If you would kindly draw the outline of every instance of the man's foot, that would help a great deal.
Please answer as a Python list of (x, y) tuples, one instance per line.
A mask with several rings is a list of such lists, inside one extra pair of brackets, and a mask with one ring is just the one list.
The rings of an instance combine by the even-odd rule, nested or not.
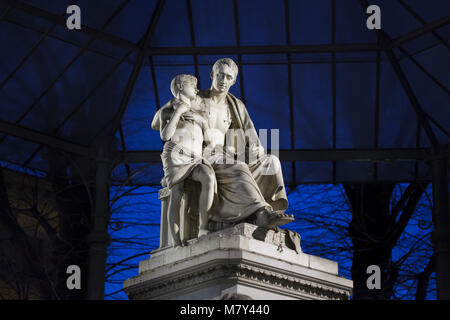
[(209, 230), (205, 229), (199, 229), (198, 238), (202, 237), (203, 236), (208, 234), (209, 232)]
[(188, 241), (187, 240), (183, 240), (183, 242), (182, 240), (180, 246), (183, 247), (187, 246), (188, 245)]
[(262, 227), (268, 229), (276, 229), (278, 226), (286, 224), (291, 222), (294, 221), (294, 217), (295, 216), (281, 213), (276, 213), (265, 208), (256, 212), (256, 217), (255, 224), (260, 227)]

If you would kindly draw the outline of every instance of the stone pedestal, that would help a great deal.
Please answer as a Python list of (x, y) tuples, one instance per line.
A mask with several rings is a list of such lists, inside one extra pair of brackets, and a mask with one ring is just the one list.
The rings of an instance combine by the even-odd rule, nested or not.
[(289, 249), (286, 242), (287, 233), (262, 229), (250, 224), (243, 223), (234, 227), (212, 233), (198, 239), (189, 240), (187, 246), (163, 248), (151, 252), (151, 258), (140, 262), (138, 276), (129, 279), (124, 282), (124, 289), (130, 299), (173, 299), (177, 300), (190, 299), (194, 300), (211, 299), (264, 299), (268, 300), (305, 299), (319, 300), (340, 299), (348, 299), (352, 289), (352, 281), (338, 276), (338, 266), (336, 262)]

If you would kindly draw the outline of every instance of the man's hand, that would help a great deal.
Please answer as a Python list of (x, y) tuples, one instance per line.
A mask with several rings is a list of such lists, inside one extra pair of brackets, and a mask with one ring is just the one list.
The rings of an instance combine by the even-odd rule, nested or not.
[(257, 145), (255, 144), (251, 146), (250, 147), (250, 154), (256, 156), (260, 156), (264, 155), (264, 147), (260, 146), (262, 145)]

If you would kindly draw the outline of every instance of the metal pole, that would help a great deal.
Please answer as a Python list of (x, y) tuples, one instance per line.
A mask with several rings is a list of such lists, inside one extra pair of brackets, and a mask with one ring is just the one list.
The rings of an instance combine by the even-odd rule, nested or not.
[(449, 201), (448, 170), (447, 162), (449, 158), (442, 153), (437, 152), (434, 154), (438, 156), (431, 161), (432, 173), (433, 197), (433, 215), (435, 228), (432, 234), (432, 240), (434, 243), (436, 255), (436, 273), (437, 299), (442, 300), (450, 300), (450, 224)]
[(110, 243), (110, 237), (107, 231), (107, 221), (109, 213), (109, 178), (111, 166), (111, 162), (106, 156), (104, 149), (100, 148), (97, 155), (96, 162), (95, 193), (95, 210), (92, 219), (92, 230), (87, 240), (90, 246), (89, 258), (88, 289), (88, 300), (100, 300), (104, 299), (105, 270), (106, 268), (107, 248)]

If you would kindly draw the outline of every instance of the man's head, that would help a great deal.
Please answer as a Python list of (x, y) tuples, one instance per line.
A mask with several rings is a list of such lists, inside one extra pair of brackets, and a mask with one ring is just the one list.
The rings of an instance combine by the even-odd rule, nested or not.
[(197, 78), (194, 76), (186, 74), (177, 75), (172, 81), (170, 88), (172, 93), (174, 97), (179, 98), (181, 94), (182, 94), (191, 100), (195, 99), (198, 91), (197, 86)]
[(238, 73), (238, 68), (236, 64), (232, 59), (228, 58), (224, 58), (215, 62), (211, 73), (212, 85), (212, 89), (213, 89), (219, 92), (227, 92), (231, 86), (235, 84)]

